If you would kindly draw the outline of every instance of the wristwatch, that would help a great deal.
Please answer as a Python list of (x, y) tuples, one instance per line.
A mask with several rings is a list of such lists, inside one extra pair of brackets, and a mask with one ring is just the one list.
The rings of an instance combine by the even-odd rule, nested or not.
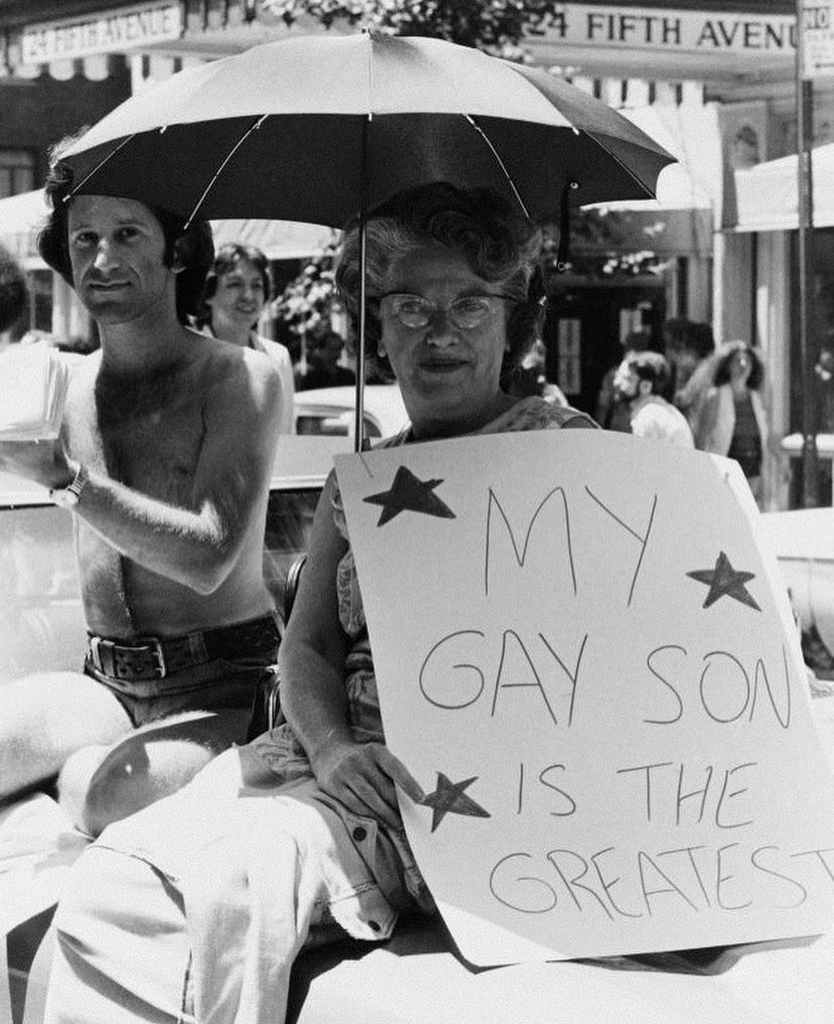
[(66, 508), (72, 508), (77, 505), (81, 494), (88, 481), (87, 471), (80, 463), (71, 481), (66, 487), (50, 489), (50, 498), (56, 506)]

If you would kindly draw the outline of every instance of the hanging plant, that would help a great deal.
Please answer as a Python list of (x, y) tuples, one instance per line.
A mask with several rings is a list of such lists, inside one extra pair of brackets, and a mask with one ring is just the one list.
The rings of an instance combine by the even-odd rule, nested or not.
[(300, 336), (316, 331), (323, 323), (327, 324), (336, 301), (334, 281), (334, 264), (337, 245), (334, 241), (307, 262), (296, 278), (291, 281), (271, 305), (272, 316), (281, 322), (293, 333)]
[[(573, 210), (570, 221), (571, 241), (567, 270), (571, 273), (584, 276), (608, 279), (613, 277), (636, 276), (648, 274), (659, 275), (665, 270), (666, 264), (655, 252), (647, 248), (634, 251), (633, 234), (630, 230), (630, 213), (626, 211)], [(543, 254), (546, 267), (555, 268), (559, 241), (558, 230), (545, 226)]]

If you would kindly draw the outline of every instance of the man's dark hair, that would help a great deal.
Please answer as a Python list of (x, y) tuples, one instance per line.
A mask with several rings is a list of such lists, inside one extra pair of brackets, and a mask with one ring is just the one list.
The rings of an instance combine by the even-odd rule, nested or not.
[(692, 348), (700, 359), (705, 358), (715, 353), (715, 341), (713, 331), (711, 325), (705, 322), (693, 322), (691, 333)]
[(28, 304), (28, 290), (24, 271), (16, 260), (4, 247), (0, 246), (0, 332), (10, 329), (20, 318)]
[(669, 363), (662, 354), (650, 351), (641, 351), (626, 357), (627, 364), (641, 381), (645, 380), (650, 382), (652, 386), (652, 393), (662, 395), (667, 390), (671, 375)]
[(715, 350), (715, 342), (711, 325), (705, 322), (695, 321), (681, 318), (665, 320), (662, 328), (667, 352), (692, 352), (700, 360), (712, 354)]
[[(200, 298), (207, 273), (214, 259), (214, 249), (211, 230), (207, 222), (193, 221), (186, 229), (184, 219), (155, 205), (145, 204), (160, 224), (165, 242), (163, 264), (170, 268), (176, 260), (183, 268), (176, 276), (176, 311), (178, 320), (183, 324), (188, 323), (189, 317), (198, 313)], [(53, 159), (45, 186), (46, 198), (53, 208), (38, 236), (38, 250), (44, 261), (61, 275), (70, 286), (74, 287), (68, 240), (68, 210), (72, 200), (73, 170), (58, 157)], [(59, 153), (70, 140), (63, 140), (52, 152)]]

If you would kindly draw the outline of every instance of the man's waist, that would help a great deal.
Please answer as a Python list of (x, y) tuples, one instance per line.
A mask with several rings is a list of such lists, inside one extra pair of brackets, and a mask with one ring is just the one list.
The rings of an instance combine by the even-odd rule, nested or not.
[(229, 660), (277, 651), (280, 635), (274, 614), (268, 614), (260, 617), (219, 627), (193, 631), (177, 636), (145, 636), (127, 639), (106, 637), (88, 632), (88, 661), (97, 671), (116, 679), (134, 680), (163, 678), (176, 672), (214, 660)]

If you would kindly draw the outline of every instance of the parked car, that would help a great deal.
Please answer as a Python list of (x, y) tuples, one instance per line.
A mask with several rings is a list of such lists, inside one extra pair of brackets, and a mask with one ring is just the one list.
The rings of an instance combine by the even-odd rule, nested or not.
[[(329, 435), (353, 437), (355, 432), (355, 413), (356, 401), (355, 388), (349, 385), (296, 392), (295, 400), (295, 420), (297, 433), (303, 435)], [(364, 392), (364, 416), (365, 436), (371, 440), (393, 435), (408, 424), (408, 417), (399, 389), (395, 384), (381, 385), (366, 385)]]
[(793, 609), (801, 630), (803, 653), (806, 663), (814, 671), (818, 684), (815, 689), (821, 693), (834, 693), (834, 508), (821, 508), (765, 513), (761, 518), (762, 530), (765, 540), (777, 556), (791, 599)]

